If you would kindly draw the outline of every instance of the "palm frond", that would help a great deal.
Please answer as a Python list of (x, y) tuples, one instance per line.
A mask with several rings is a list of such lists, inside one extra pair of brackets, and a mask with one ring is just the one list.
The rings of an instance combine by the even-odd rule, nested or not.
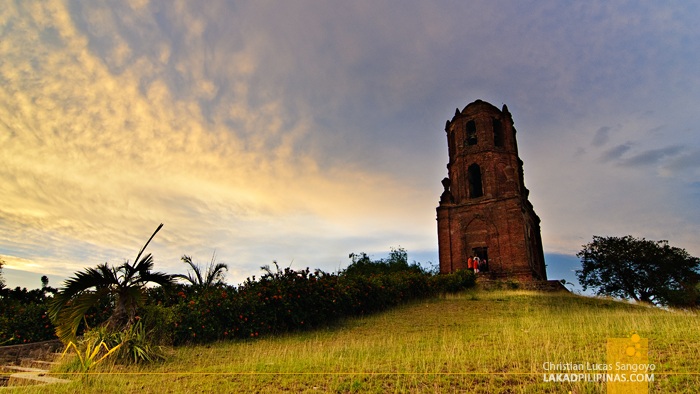
[(70, 298), (70, 304), (64, 302), (59, 309), (55, 309), (56, 302), (63, 302), (55, 299), (50, 305), (49, 312), (51, 320), (56, 324), (56, 334), (61, 341), (65, 343), (75, 340), (77, 330), (85, 314), (92, 306), (97, 304), (101, 298), (107, 295), (109, 291), (105, 288), (95, 291), (87, 291)]
[(154, 263), (152, 253), (151, 255), (150, 253), (145, 256), (139, 261), (137, 262), (133, 268), (135, 272), (140, 274), (144, 272), (149, 271), (153, 268)]
[(154, 232), (139, 252), (134, 260), (136, 263), (137, 261), (137, 266), (138, 266), (140, 262), (139, 261), (141, 256), (150, 242), (160, 230), (163, 226), (162, 222)]
[(153, 268), (153, 258), (150, 253), (142, 258), (141, 257), (148, 245), (163, 226), (162, 222), (141, 249), (137, 255), (132, 266), (127, 260), (121, 267), (124, 273), (124, 282), (128, 284), (138, 275)]
[(77, 272), (74, 277), (68, 279), (64, 282), (64, 286), (54, 297), (52, 301), (49, 305), (49, 316), (55, 323), (64, 307), (75, 298), (90, 289), (95, 288), (96, 290), (109, 289), (115, 286), (119, 283), (116, 273), (105, 264), (99, 264), (96, 268), (88, 268), (83, 271)]
[(196, 264), (194, 264), (190, 256), (184, 255), (181, 259), (182, 261), (190, 266), (194, 275), (194, 276), (188, 271), (188, 275), (182, 278), (189, 281), (193, 285), (203, 285), (203, 278), (201, 272), (201, 268)]
[(116, 273), (105, 263), (97, 265), (95, 268), (87, 268), (83, 271), (76, 272), (75, 276), (64, 281), (64, 287), (61, 291), (68, 294), (76, 294), (93, 287), (98, 288), (111, 286), (118, 283), (118, 279)]
[(222, 283), (225, 276), (225, 270), (228, 270), (228, 266), (223, 263), (215, 263), (216, 254), (214, 253), (211, 261), (204, 272), (202, 268), (197, 264), (193, 263), (191, 256), (184, 255), (181, 259), (182, 261), (190, 266), (191, 270), (189, 268), (187, 275), (180, 274), (174, 275), (175, 278), (179, 278), (188, 281), (193, 286), (202, 288), (206, 288)]
[(136, 272), (135, 268), (131, 265), (128, 260), (119, 266), (114, 269), (119, 272), (120, 278), (120, 284), (124, 285), (131, 282), (132, 277), (134, 276)]
[(216, 256), (216, 252), (212, 253), (212, 258), (207, 269), (207, 277), (206, 281), (208, 286), (216, 285), (222, 283), (225, 277), (225, 272), (223, 271), (228, 271), (228, 265), (223, 263), (219, 263), (215, 264)]
[(211, 264), (207, 270), (207, 277), (206, 282), (208, 286), (211, 286), (223, 282), (225, 275), (224, 270), (228, 271), (228, 266), (223, 263), (218, 263), (213, 266)]
[(164, 287), (166, 287), (176, 284), (175, 275), (172, 275), (161, 272), (150, 272), (150, 271), (138, 276), (138, 280), (133, 283), (136, 285), (144, 285), (149, 282), (152, 282)]
[(175, 279), (181, 279), (188, 282), (192, 285), (197, 285), (196, 280), (197, 279), (193, 277), (188, 273), (187, 275), (183, 274), (175, 274), (171, 276)]

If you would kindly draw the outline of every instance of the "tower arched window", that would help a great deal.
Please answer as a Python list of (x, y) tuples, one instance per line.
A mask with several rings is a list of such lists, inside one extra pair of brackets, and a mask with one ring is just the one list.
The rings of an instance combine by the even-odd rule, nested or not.
[(466, 133), (467, 145), (476, 145), (477, 143), (477, 139), (476, 126), (474, 120), (471, 120), (467, 122), (466, 127)]
[(483, 192), (482, 177), (480, 166), (475, 163), (468, 167), (467, 175), (469, 187), (469, 198), (477, 198), (483, 196)]
[(493, 119), (494, 144), (497, 147), (503, 147), (504, 145), (504, 133), (503, 128), (501, 122), (497, 119)]

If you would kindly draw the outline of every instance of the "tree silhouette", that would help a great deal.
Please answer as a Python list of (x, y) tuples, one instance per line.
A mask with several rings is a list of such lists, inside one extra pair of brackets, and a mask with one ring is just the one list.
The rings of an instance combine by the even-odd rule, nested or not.
[(56, 335), (65, 342), (74, 339), (81, 321), (89, 308), (95, 305), (104, 297), (109, 297), (113, 307), (112, 313), (106, 323), (106, 328), (111, 331), (126, 329), (134, 323), (136, 310), (145, 300), (144, 287), (149, 283), (155, 283), (162, 286), (168, 286), (175, 283), (173, 276), (159, 272), (151, 272), (153, 265), (153, 258), (150, 253), (141, 257), (145, 249), (164, 224), (160, 224), (138, 254), (133, 265), (128, 261), (116, 267), (111, 267), (106, 263), (76, 273), (74, 277), (70, 278), (64, 282), (64, 286), (55, 296), (49, 307), (49, 316), (56, 326)]
[(196, 291), (204, 291), (222, 284), (225, 277), (225, 273), (228, 269), (227, 264), (221, 263), (215, 263), (215, 254), (214, 254), (209, 264), (203, 272), (202, 268), (193, 262), (191, 256), (184, 255), (181, 259), (184, 263), (190, 266), (191, 270), (188, 269), (187, 275), (180, 274), (174, 275), (174, 278), (182, 279), (190, 283)]
[(593, 236), (593, 242), (586, 245), (577, 255), (582, 261), (582, 269), (575, 272), (584, 291), (589, 287), (596, 289), (597, 294), (623, 298), (660, 305), (681, 306), (694, 306), (700, 300), (698, 288), (700, 259), (689, 255), (684, 249), (669, 246), (667, 241), (654, 241), (643, 239), (638, 239), (629, 235), (622, 237), (607, 237)]

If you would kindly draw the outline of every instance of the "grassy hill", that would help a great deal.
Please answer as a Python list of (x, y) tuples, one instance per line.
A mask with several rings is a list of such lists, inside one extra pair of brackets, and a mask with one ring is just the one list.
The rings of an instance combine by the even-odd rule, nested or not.
[[(605, 363), (607, 338), (629, 338), (632, 331), (649, 340), (649, 363), (655, 364), (654, 381), (648, 385), (651, 393), (695, 392), (700, 385), (700, 315), (627, 304), (610, 300), (587, 298), (570, 294), (515, 291), (475, 291), (417, 302), (386, 312), (362, 318), (348, 320), (327, 329), (252, 340), (175, 348), (166, 363), (142, 367), (102, 366), (96, 373), (85, 376), (71, 376), (75, 383), (51, 386), (51, 392), (150, 393), (232, 392), (448, 392), (495, 393), (605, 393), (604, 383), (544, 382), (543, 363)], [(47, 387), (36, 388), (37, 392), (46, 392)]]

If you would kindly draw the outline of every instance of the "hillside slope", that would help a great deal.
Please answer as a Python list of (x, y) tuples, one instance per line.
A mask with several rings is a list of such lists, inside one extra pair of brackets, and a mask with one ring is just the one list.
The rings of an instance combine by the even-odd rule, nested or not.
[(143, 369), (135, 367), (112, 367), (99, 374), (76, 379), (76, 383), (57, 387), (55, 392), (137, 392), (141, 393), (218, 392), (457, 392), (480, 393), (604, 393), (605, 384), (591, 382), (544, 382), (544, 363), (605, 363), (607, 338), (629, 338), (633, 332), (649, 340), (648, 362), (655, 365), (654, 382), (649, 384), (649, 393), (694, 392), (700, 385), (700, 332), (700, 317), (697, 313), (674, 312), (601, 299), (588, 298), (565, 293), (539, 293), (519, 291), (473, 291), (457, 295), (417, 302), (384, 313), (347, 321), (327, 329), (248, 341), (176, 348), (168, 362)]

